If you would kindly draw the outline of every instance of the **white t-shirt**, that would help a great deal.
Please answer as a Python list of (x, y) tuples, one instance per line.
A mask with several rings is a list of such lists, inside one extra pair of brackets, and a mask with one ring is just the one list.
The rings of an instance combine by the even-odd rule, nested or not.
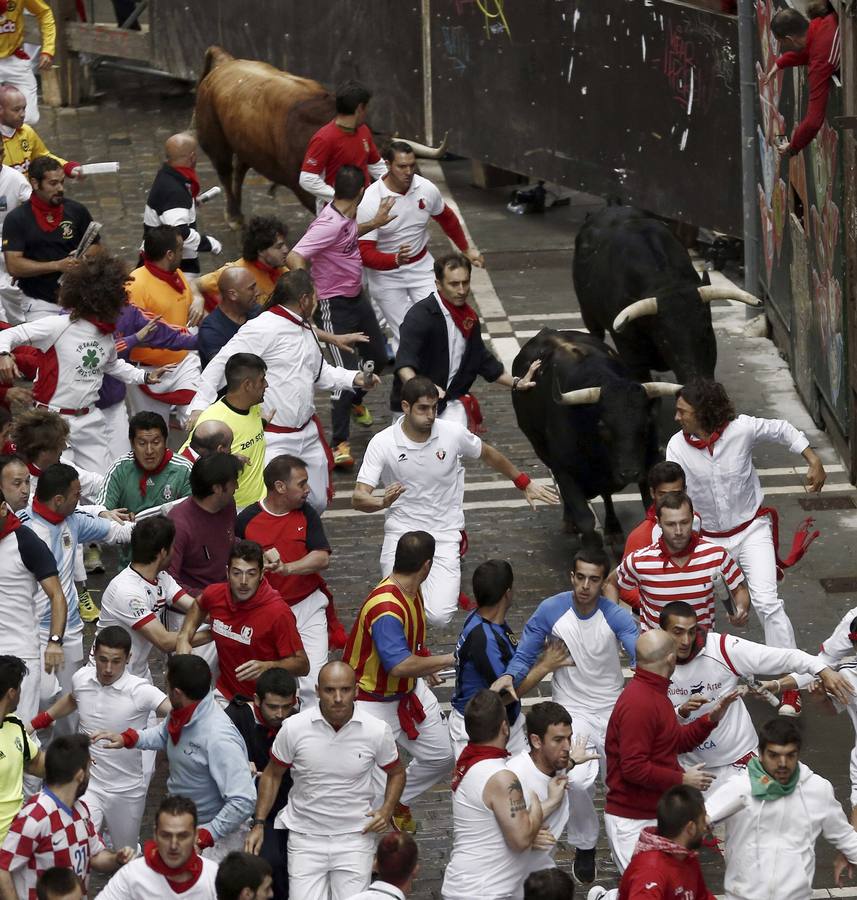
[[(80, 730), (87, 734), (103, 731), (119, 733), (130, 727), (140, 732), (147, 727), (150, 715), (166, 700), (166, 695), (151, 683), (126, 671), (117, 681), (110, 685), (103, 685), (97, 680), (95, 665), (87, 665), (78, 670), (72, 678), (72, 695), (77, 705), (80, 718)], [(122, 793), (145, 792), (146, 786), (143, 775), (142, 751), (135, 749), (112, 750), (93, 745), (91, 751), (93, 762), (90, 772), (90, 788), (111, 794)]]
[(159, 572), (155, 583), (149, 581), (129, 566), (114, 577), (108, 585), (102, 598), (98, 632), (111, 625), (117, 625), (126, 629), (131, 636), (132, 648), (127, 671), (150, 682), (152, 681), (148, 660), (153, 644), (138, 630), (148, 623), (160, 617), (165, 605), (172, 604), (187, 592), (166, 572)]
[[(27, 201), (32, 193), (32, 189), (26, 176), (10, 166), (2, 165), (0, 169), (0, 230), (8, 213)], [(0, 253), (0, 286), (11, 286), (12, 280), (6, 269), (4, 254)]]
[(336, 732), (324, 717), (319, 707), (315, 706), (285, 719), (271, 747), (271, 758), (290, 768), (293, 782), (286, 807), (277, 816), (275, 826), (310, 835), (348, 834), (361, 832), (368, 820), (366, 815), (373, 807), (374, 793), (373, 774), (377, 765), (386, 770), (396, 764), (400, 757), (389, 724), (356, 707), (350, 720)]
[(435, 419), (429, 439), (421, 443), (410, 440), (402, 430), (402, 418), (376, 435), (369, 442), (356, 481), (373, 487), (400, 482), (406, 490), (385, 512), (385, 533), (396, 537), (413, 530), (427, 530), (438, 540), (459, 540), (464, 524), (463, 500), (464, 492), (464, 471), (459, 457), (474, 459), (481, 457), (483, 441), (464, 427), (453, 422)]
[(447, 332), (449, 365), (449, 372), (447, 383), (444, 387), (448, 388), (457, 374), (466, 348), (466, 341), (459, 328), (453, 323), (451, 315), (442, 301), (438, 297), (438, 305), (444, 317)]
[(202, 859), (202, 872), (197, 882), (180, 893), (174, 891), (165, 877), (152, 869), (142, 856), (130, 862), (118, 870), (98, 895), (105, 900), (150, 900), (155, 897), (161, 900), (216, 900), (215, 881), (219, 865), (206, 857)]

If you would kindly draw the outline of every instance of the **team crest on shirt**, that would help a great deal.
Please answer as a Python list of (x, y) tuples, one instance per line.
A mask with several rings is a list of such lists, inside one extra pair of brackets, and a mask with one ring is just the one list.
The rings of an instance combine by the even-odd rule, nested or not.
[(169, 502), (172, 498), (173, 494), (171, 486), (168, 484), (166, 484), (163, 489), (162, 494), (164, 500)]
[(441, 461), (445, 460), (446, 455), (446, 451), (442, 449), (437, 451), (435, 455)]
[(68, 220), (64, 220), (60, 223), (61, 235), (64, 240), (68, 240), (74, 238), (74, 227), (72, 222)]
[(420, 210), (423, 210), (427, 207), (423, 198), (419, 198), (418, 206)]
[(20, 737), (16, 737), (14, 741), (15, 746), (18, 751), (23, 753), (23, 744)]
[(404, 453), (400, 453), (397, 459), (398, 462), (406, 461), (407, 459), (406, 453), (402, 452)]
[(62, 534), (62, 545), (65, 550), (70, 550), (72, 545), (71, 535), (67, 532)]

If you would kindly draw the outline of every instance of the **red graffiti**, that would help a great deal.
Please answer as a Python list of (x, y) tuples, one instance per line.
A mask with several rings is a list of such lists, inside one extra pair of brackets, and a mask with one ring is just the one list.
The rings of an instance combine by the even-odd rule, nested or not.
[(685, 38), (681, 26), (675, 27), (670, 23), (667, 32), (667, 38), (662, 65), (663, 71), (673, 92), (673, 99), (687, 111), (689, 107), (698, 105), (703, 110), (707, 109), (710, 97), (701, 59), (696, 59), (696, 48), (690, 39)]

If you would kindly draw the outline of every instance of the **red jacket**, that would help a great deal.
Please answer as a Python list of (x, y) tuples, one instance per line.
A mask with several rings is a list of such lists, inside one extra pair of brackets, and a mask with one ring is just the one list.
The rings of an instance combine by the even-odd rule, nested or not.
[(677, 760), (678, 754), (690, 751), (704, 741), (716, 726), (707, 714), (688, 724), (681, 725), (668, 695), (669, 680), (639, 667), (634, 676), (620, 695), (608, 723), (605, 745), (607, 764), (607, 795), (605, 809), (607, 813), (631, 819), (655, 819), (658, 800), (666, 789), (682, 783), (683, 771)]
[(807, 111), (803, 119), (796, 128), (790, 142), (790, 148), (796, 153), (812, 141), (824, 122), (831, 77), (840, 67), (840, 36), (838, 18), (835, 12), (810, 21), (806, 47), (801, 51), (792, 51), (782, 54), (776, 61), (777, 68), (783, 68), (804, 65), (808, 66), (809, 98)]
[(642, 832), (635, 848), (633, 857), (620, 882), (618, 900), (714, 900), (714, 896), (706, 886), (696, 852), (689, 850), (674, 842), (657, 834), (655, 827), (646, 827)]

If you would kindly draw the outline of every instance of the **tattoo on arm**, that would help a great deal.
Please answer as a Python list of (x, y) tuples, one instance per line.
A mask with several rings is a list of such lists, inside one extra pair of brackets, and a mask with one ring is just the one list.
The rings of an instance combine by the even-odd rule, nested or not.
[(523, 790), (520, 781), (516, 779), (509, 785), (508, 790), (510, 797), (510, 817), (514, 818), (516, 813), (525, 811), (527, 807), (523, 794)]

